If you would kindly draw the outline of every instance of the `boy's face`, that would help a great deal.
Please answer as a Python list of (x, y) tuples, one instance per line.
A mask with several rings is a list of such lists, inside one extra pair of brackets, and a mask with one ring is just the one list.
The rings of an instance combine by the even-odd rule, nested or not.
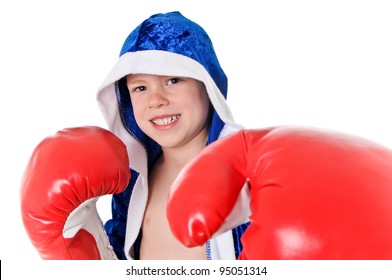
[(142, 74), (131, 74), (127, 76), (127, 86), (129, 90), (135, 117), (137, 123), (144, 133), (153, 139), (164, 148), (177, 147), (199, 140), (205, 143), (207, 135), (207, 123), (209, 112), (209, 99), (204, 84), (197, 80), (190, 78), (162, 76)]

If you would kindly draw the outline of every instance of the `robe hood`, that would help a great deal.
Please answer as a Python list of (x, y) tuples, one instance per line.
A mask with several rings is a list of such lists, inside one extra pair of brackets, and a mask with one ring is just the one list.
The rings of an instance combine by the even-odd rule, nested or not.
[(219, 63), (209, 36), (201, 26), (183, 16), (179, 11), (152, 15), (129, 34), (122, 47), (119, 59), (99, 88), (97, 96), (99, 106), (108, 125), (108, 129), (118, 136), (127, 145), (132, 167), (139, 172), (146, 168), (146, 163), (141, 160), (132, 160), (145, 154), (148, 158), (148, 165), (155, 160), (160, 153), (160, 146), (141, 131), (135, 120), (128, 90), (125, 83), (125, 76), (129, 74), (151, 74), (169, 76), (187, 77), (196, 79), (204, 83), (211, 103), (214, 109), (214, 113), (210, 123), (208, 143), (215, 142), (226, 123), (239, 129), (239, 126), (234, 123), (232, 115), (226, 101), (228, 85), (227, 78)]

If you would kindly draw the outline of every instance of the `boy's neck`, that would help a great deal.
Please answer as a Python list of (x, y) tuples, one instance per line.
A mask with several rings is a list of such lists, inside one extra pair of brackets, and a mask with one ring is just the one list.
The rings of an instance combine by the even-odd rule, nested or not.
[(173, 168), (177, 168), (181, 169), (199, 153), (206, 145), (207, 137), (199, 137), (198, 139), (194, 138), (192, 142), (187, 144), (183, 146), (171, 148), (162, 148), (163, 152), (161, 160), (163, 165), (169, 165), (173, 167)]

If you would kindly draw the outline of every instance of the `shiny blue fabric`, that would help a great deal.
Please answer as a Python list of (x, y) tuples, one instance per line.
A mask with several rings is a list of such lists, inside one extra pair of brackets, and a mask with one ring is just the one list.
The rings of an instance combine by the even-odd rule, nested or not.
[[(135, 52), (147, 50), (157, 50), (175, 53), (188, 57), (199, 62), (208, 72), (225, 98), (227, 95), (227, 77), (221, 68), (212, 43), (209, 37), (202, 27), (190, 20), (186, 18), (179, 12), (169, 12), (171, 13), (153, 15), (140, 24), (126, 39), (121, 50), (120, 55), (121, 56), (129, 52)], [(106, 223), (105, 226), (109, 239), (119, 259), (125, 259), (124, 248), (126, 221), (133, 217), (127, 217), (127, 213), (130, 199), (138, 173), (132, 170), (132, 179), (128, 187), (123, 193), (114, 195), (113, 194), (112, 207), (113, 218)], [(116, 92), (121, 119), (127, 131), (141, 143), (147, 151), (148, 159), (148, 167), (150, 168), (161, 153), (161, 147), (144, 133), (137, 125), (134, 115), (129, 93), (126, 85), (125, 78), (116, 81)], [(215, 111), (213, 111), (209, 127), (208, 140), (208, 145), (217, 139), (224, 125), (224, 123)], [(244, 226), (233, 231), (236, 258), (242, 249), (240, 238), (244, 230)], [(133, 258), (139, 259), (139, 248), (142, 233), (141, 232), (134, 246)]]
[(172, 12), (170, 13), (153, 15), (142, 23), (127, 37), (120, 52), (120, 56), (128, 52), (134, 52), (146, 50), (161, 50), (179, 54), (194, 59), (203, 65), (217, 85), (220, 90), (225, 97), (227, 96), (227, 77), (221, 68), (214, 50), (213, 45), (208, 35), (203, 28), (194, 22), (186, 18), (179, 12)]

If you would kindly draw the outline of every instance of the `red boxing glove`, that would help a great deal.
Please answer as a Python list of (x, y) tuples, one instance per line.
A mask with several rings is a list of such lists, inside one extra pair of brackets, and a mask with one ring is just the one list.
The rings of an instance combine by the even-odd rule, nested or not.
[(127, 187), (130, 177), (129, 163), (125, 146), (121, 140), (108, 131), (97, 127), (81, 127), (61, 130), (54, 135), (43, 140), (35, 149), (26, 168), (21, 187), (21, 209), (24, 226), (33, 244), (43, 259), (116, 259), (97, 212), (95, 204), (98, 197), (107, 194), (120, 193)]
[(319, 130), (290, 127), (281, 127), (262, 130), (245, 130), (217, 141), (205, 148), (199, 156), (190, 163), (177, 179), (170, 194), (167, 212), (170, 225), (175, 236), (187, 246), (201, 245), (224, 227), (234, 227), (234, 224), (224, 225), (226, 218), (233, 208), (238, 195), (246, 180), (250, 187), (250, 226), (242, 237), (243, 249), (240, 259), (392, 259), (392, 152), (372, 142), (356, 137), (343, 134)]

